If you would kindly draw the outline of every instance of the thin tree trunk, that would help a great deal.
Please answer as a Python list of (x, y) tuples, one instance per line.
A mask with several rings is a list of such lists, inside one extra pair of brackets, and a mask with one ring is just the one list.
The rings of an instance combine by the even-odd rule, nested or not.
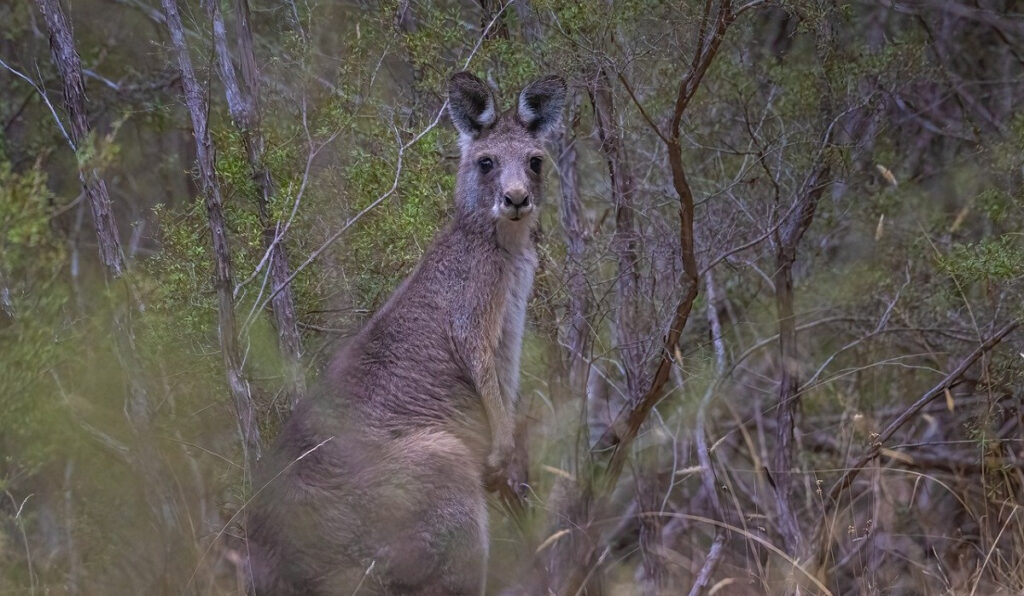
[[(36, 0), (48, 28), (52, 57), (62, 79), (64, 100), (70, 120), (70, 135), (76, 151), (89, 142), (90, 128), (87, 117), (85, 90), (80, 60), (74, 44), (72, 28), (58, 0)], [(116, 279), (125, 272), (125, 262), (107, 188), (98, 171), (79, 157), (78, 174), (93, 216), (101, 260), (106, 268)]]
[(248, 382), (244, 374), (238, 345), (233, 296), (232, 266), (220, 188), (216, 175), (212, 144), (207, 119), (208, 102), (203, 89), (197, 81), (184, 35), (184, 31), (176, 0), (162, 0), (167, 26), (176, 55), (183, 85), (186, 105), (191, 119), (198, 163), (200, 184), (206, 207), (214, 260), (214, 283), (218, 301), (218, 331), (227, 380), (235, 408), (247, 467), (260, 456), (261, 444)]
[(265, 162), (265, 144), (261, 128), (259, 84), (247, 0), (236, 0), (237, 37), (243, 84), (239, 84), (226, 39), (226, 30), (217, 0), (204, 0), (213, 28), (213, 39), (220, 78), (224, 86), (227, 102), (232, 119), (242, 138), (253, 178), (258, 190), (258, 209), (261, 222), (264, 248), (268, 253), (269, 280), (274, 291), (271, 303), (277, 329), (279, 349), (285, 364), (288, 399), (293, 408), (305, 393), (305, 385), (301, 363), (302, 348), (290, 282), (291, 272), (282, 238), (277, 237), (277, 223), (270, 218), (269, 209), (275, 190), (275, 185)]
[[(71, 138), (76, 151), (89, 140), (91, 132), (86, 113), (86, 98), (80, 61), (74, 43), (73, 32), (59, 0), (36, 0), (47, 24), (53, 59), (60, 73), (63, 85), (65, 105), (71, 121)], [(84, 193), (92, 211), (101, 260), (107, 272), (115, 279), (120, 279), (127, 270), (106, 186), (98, 171), (88, 164), (79, 162), (79, 176)], [(128, 313), (119, 313), (113, 318), (116, 330), (115, 338), (118, 344), (117, 354), (127, 378), (130, 394), (127, 411), (135, 432), (144, 437), (149, 437), (150, 416), (148, 395), (141, 378), (141, 364), (138, 360)], [(125, 286), (132, 308), (136, 308), (134, 289), (125, 281)], [(72, 273), (77, 277), (77, 270)]]
[[(726, 352), (721, 321), (718, 314), (718, 294), (712, 273), (708, 271), (705, 275), (705, 284), (707, 300), (707, 318), (711, 333), (715, 356), (715, 379), (710, 383), (698, 409), (695, 431), (697, 457), (700, 465), (703, 488), (719, 521), (727, 522), (718, 492), (719, 483), (711, 458), (706, 430), (707, 411), (722, 378), (725, 373), (726, 361)], [(722, 554), (727, 535), (723, 527), (716, 526), (713, 540), (701, 569), (689, 592), (690, 596), (700, 596), (709, 586)]]
[(581, 397), (585, 394), (587, 382), (587, 363), (586, 354), (589, 344), (590, 330), (587, 318), (589, 299), (584, 263), (585, 244), (582, 217), (582, 206), (580, 202), (576, 142), (576, 128), (579, 122), (580, 97), (575, 93), (570, 102), (568, 124), (564, 129), (556, 145), (557, 165), (561, 191), (561, 201), (559, 205), (560, 220), (567, 253), (565, 271), (568, 300), (568, 323), (565, 329), (565, 342), (568, 352), (569, 389), (573, 397)]
[(793, 504), (793, 483), (790, 477), (793, 465), (795, 416), (798, 405), (797, 394), (799, 384), (796, 342), (796, 324), (793, 306), (792, 268), (795, 258), (795, 250), (787, 250), (781, 247), (777, 254), (774, 280), (779, 336), (778, 344), (779, 348), (780, 370), (778, 397), (776, 447), (773, 461), (775, 489), (775, 499), (779, 528), (788, 552), (797, 555), (803, 551), (803, 539)]
[[(644, 321), (639, 295), (640, 281), (634, 181), (627, 154), (618, 127), (616, 108), (610, 82), (606, 71), (602, 68), (597, 71), (590, 90), (601, 148), (608, 165), (615, 216), (615, 228), (612, 239), (612, 249), (617, 259), (616, 300), (613, 333), (623, 363), (629, 407), (639, 402), (643, 397), (648, 381), (643, 337)], [(648, 593), (660, 593), (665, 586), (667, 573), (662, 557), (661, 532), (664, 519), (657, 514), (660, 486), (657, 472), (658, 456), (654, 454), (639, 462), (635, 475), (637, 504), (643, 514), (639, 517), (642, 564), (642, 583)]]
[[(796, 330), (797, 322), (794, 309), (793, 270), (800, 241), (812, 223), (818, 203), (827, 185), (827, 179), (831, 171), (831, 158), (826, 150), (831, 137), (832, 126), (828, 126), (824, 134), (811, 170), (797, 191), (796, 204), (775, 234), (776, 264), (774, 281), (779, 335), (779, 396), (777, 413), (776, 446), (773, 460), (776, 507), (780, 531), (787, 549), (795, 558), (802, 559), (806, 554), (807, 542), (799, 523), (795, 504), (798, 500), (793, 477), (796, 417), (799, 407), (800, 369)], [(816, 34), (816, 51), (819, 61), (823, 62), (834, 44), (834, 32), (830, 13), (820, 20)], [(819, 112), (826, 117), (835, 111), (831, 104), (830, 92), (821, 94)]]
[(799, 203), (776, 235), (776, 268), (774, 279), (779, 339), (780, 376), (779, 381), (779, 403), (777, 413), (777, 441), (774, 458), (776, 501), (780, 529), (788, 551), (798, 557), (803, 555), (805, 542), (794, 508), (793, 482), (791, 477), (795, 447), (794, 442), (795, 419), (799, 403), (798, 393), (800, 385), (793, 288), (793, 270), (799, 242), (812, 223), (816, 208), (825, 187), (824, 180), (830, 171), (827, 165), (819, 164), (805, 182), (797, 199)]
[[(535, 561), (535, 576), (526, 590), (530, 593), (566, 593), (568, 583), (578, 570), (580, 557), (591, 549), (598, 538), (591, 525), (591, 511), (592, 463), (589, 459), (588, 401), (592, 396), (588, 380), (592, 371), (587, 356), (592, 335), (589, 317), (590, 302), (584, 263), (586, 249), (578, 175), (576, 130), (579, 124), (581, 96), (575, 92), (569, 102), (567, 123), (555, 145), (561, 196), (559, 216), (567, 253), (565, 272), (568, 300), (568, 321), (564, 329), (564, 343), (567, 353), (569, 399), (564, 404), (577, 412), (571, 418), (579, 421), (581, 427), (576, 436), (575, 453), (582, 453), (583, 461), (572, 461), (571, 457), (565, 459), (564, 466), (574, 477), (558, 477), (552, 492), (551, 508), (553, 513), (549, 516), (548, 535), (559, 537), (541, 551)], [(587, 594), (600, 594), (600, 584), (595, 581), (588, 586)]]
[(68, 564), (66, 588), (69, 594), (80, 594), (79, 580), (80, 576), (80, 553), (75, 545), (74, 532), (74, 513), (72, 487), (72, 479), (74, 471), (74, 459), (68, 459), (65, 465), (63, 486), (64, 496), (64, 524), (65, 542), (64, 547), (67, 553)]
[[(109, 276), (123, 285), (128, 304), (116, 309), (113, 318), (115, 352), (127, 385), (128, 398), (125, 409), (135, 440), (127, 461), (142, 481), (146, 503), (157, 520), (163, 549), (166, 556), (178, 547), (175, 538), (178, 511), (173, 494), (166, 485), (163, 461), (153, 442), (152, 410), (142, 364), (139, 357), (131, 319), (132, 313), (142, 309), (135, 291), (125, 275), (127, 270), (106, 186), (97, 169), (80, 161), (77, 168), (84, 193), (92, 212), (101, 260)], [(59, 0), (36, 0), (49, 30), (52, 55), (63, 82), (65, 106), (71, 121), (71, 138), (76, 151), (89, 141), (91, 132), (86, 111), (86, 98), (80, 61), (74, 43), (73, 31)], [(168, 573), (176, 572), (168, 567)], [(77, 269), (72, 276), (77, 277)]]
[(618, 269), (616, 280), (616, 302), (613, 332), (625, 373), (627, 391), (630, 401), (639, 399), (645, 379), (645, 365), (640, 332), (641, 317), (639, 305), (638, 236), (636, 232), (633, 177), (628, 164), (628, 159), (618, 128), (616, 109), (609, 79), (604, 69), (600, 68), (596, 73), (589, 89), (599, 137), (601, 141), (600, 148), (607, 162), (612, 193), (612, 202), (615, 213), (615, 227), (612, 239), (612, 250), (616, 257)]

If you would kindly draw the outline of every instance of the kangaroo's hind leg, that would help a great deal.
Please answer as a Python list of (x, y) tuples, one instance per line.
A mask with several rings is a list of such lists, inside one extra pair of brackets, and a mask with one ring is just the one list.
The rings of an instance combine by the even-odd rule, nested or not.
[(402, 471), (393, 477), (408, 483), (402, 493), (408, 497), (397, 509), (387, 529), (385, 583), (393, 593), (433, 595), (480, 595), (484, 589), (488, 546), (486, 505), (479, 464), (475, 462), (462, 442), (446, 432), (420, 433), (404, 440), (398, 460)]

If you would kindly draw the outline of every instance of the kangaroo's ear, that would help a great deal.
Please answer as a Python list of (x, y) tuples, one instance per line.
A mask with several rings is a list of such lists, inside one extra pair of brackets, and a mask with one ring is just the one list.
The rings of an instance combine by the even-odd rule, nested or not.
[(560, 122), (566, 96), (566, 82), (560, 77), (551, 75), (533, 82), (523, 89), (519, 97), (517, 108), (517, 116), (527, 129), (537, 135), (543, 137), (555, 130)]
[(449, 82), (449, 104), (448, 111), (454, 125), (461, 135), (475, 138), (485, 129), (494, 123), (497, 116), (495, 99), (490, 89), (481, 79), (467, 72), (459, 72), (452, 76)]

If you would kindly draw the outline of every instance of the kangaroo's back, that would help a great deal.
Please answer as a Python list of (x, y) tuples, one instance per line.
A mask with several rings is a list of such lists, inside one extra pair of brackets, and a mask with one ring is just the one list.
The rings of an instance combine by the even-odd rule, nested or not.
[(261, 464), (247, 522), (253, 592), (260, 594), (350, 593), (357, 587), (367, 593), (476, 594), (483, 591), (488, 541), (484, 486), (504, 480), (511, 450), (523, 323), (536, 257), (530, 235), (541, 198), (542, 139), (557, 124), (564, 97), (564, 83), (555, 78), (542, 79), (524, 89), (516, 106), (499, 116), (492, 92), (477, 78), (464, 72), (452, 77), (448, 110), (460, 134), (462, 157), (457, 180), (455, 218), (436, 238), (415, 270), (353, 338), (334, 356), (308, 399), (298, 406), (283, 429), (273, 452)]

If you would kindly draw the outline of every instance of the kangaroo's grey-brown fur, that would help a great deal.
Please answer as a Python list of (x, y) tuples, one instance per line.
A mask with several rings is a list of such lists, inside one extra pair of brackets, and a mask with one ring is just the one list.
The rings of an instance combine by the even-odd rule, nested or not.
[(543, 78), (524, 89), (514, 107), (501, 114), (489, 88), (475, 76), (460, 72), (449, 81), (449, 112), (460, 135), (461, 159), (458, 173), (453, 220), (435, 239), (418, 266), (383, 306), (331, 360), (313, 397), (295, 409), (255, 485), (259, 492), (249, 507), (247, 534), (253, 591), (258, 594), (351, 594), (358, 585), (360, 593), (477, 594), (483, 592), (488, 543), (484, 485), (502, 480), (511, 454), (521, 346), (526, 304), (537, 262), (531, 235), (541, 197), (542, 142), (558, 124), (566, 90), (562, 79)]

